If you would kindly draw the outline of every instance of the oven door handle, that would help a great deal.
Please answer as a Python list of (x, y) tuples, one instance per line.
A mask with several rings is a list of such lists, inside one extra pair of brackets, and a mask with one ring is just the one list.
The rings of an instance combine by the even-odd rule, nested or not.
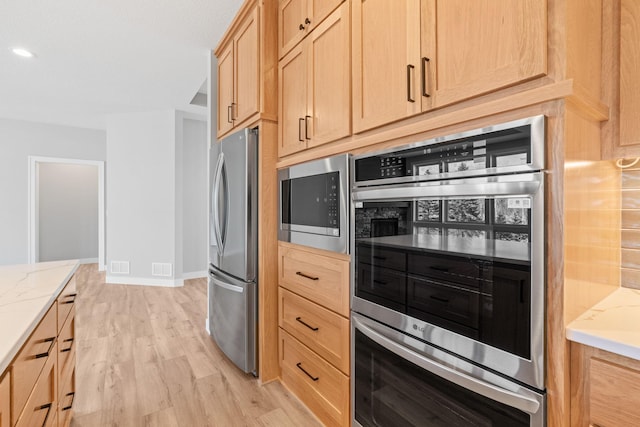
[(352, 316), (352, 321), (356, 329), (378, 344), (395, 354), (442, 378), (474, 392), (506, 405), (531, 414), (537, 413), (540, 408), (540, 403), (535, 400), (528, 398), (465, 374), (452, 369), (413, 351), (402, 345), (386, 337), (367, 326), (355, 316)]

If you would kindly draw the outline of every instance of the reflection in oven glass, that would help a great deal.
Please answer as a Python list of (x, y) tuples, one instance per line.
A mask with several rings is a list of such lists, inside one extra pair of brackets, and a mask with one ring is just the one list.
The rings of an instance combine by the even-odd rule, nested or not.
[(499, 403), (441, 378), (396, 355), (377, 344), (356, 329), (355, 360), (355, 418), (364, 427), (391, 427), (398, 426), (443, 427), (513, 427), (530, 425), (529, 415), (519, 410)]

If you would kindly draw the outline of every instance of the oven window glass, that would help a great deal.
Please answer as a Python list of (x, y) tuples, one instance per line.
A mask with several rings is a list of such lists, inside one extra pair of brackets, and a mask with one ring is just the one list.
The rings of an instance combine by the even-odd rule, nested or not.
[(530, 426), (530, 415), (454, 384), (431, 373), (387, 350), (356, 330), (355, 336), (355, 419), (364, 427), (422, 426), (445, 427), (508, 427)]

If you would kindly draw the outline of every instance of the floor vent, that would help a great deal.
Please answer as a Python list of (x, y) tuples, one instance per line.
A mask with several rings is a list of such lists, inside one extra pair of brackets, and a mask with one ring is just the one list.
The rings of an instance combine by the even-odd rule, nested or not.
[(129, 274), (130, 272), (129, 266), (129, 262), (127, 261), (111, 261), (110, 268), (111, 273), (114, 274)]
[(154, 276), (158, 276), (171, 277), (172, 275), (172, 264), (170, 263), (152, 263), (152, 275)]

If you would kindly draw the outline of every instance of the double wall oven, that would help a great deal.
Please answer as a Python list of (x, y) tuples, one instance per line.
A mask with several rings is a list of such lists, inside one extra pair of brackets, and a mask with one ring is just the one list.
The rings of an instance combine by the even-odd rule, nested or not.
[(544, 341), (544, 117), (539, 116), (352, 158), (351, 252), (353, 256), (352, 293), (352, 355), (354, 424), (365, 426), (545, 426)]

